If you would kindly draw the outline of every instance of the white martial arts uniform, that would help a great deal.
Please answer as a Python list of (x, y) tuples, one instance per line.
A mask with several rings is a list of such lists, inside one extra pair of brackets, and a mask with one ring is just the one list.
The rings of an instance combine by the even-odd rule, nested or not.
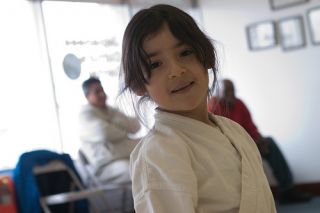
[(190, 213), (194, 212), (201, 213), (271, 213), (276, 212), (273, 197), (262, 167), (260, 154), (254, 142), (242, 127), (231, 120), (218, 116), (210, 115), (211, 120), (218, 125), (214, 127), (193, 119), (166, 112), (157, 111), (155, 115), (155, 125), (153, 129), (136, 147), (131, 155), (130, 168), (133, 185), (133, 193), (136, 213)]
[(129, 158), (131, 152), (137, 143), (137, 141), (128, 138), (128, 134), (137, 132), (140, 127), (140, 123), (136, 118), (132, 118), (125, 115), (118, 110), (109, 106), (105, 109), (98, 108), (88, 104), (81, 108), (79, 116), (79, 130), (80, 138), (82, 143), (81, 148), (88, 160), (90, 164), (94, 166), (94, 170), (102, 183), (111, 183), (109, 182), (117, 183), (130, 182), (129, 169)]

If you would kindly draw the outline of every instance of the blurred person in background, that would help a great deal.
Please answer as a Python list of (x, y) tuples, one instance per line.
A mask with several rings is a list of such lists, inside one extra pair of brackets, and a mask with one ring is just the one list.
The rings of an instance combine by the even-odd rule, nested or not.
[(79, 116), (79, 127), (81, 143), (81, 150), (91, 165), (93, 165), (96, 176), (98, 177), (101, 183), (131, 183), (129, 172), (129, 160), (130, 154), (138, 141), (137, 139), (132, 139), (128, 136), (137, 132), (141, 128), (138, 119), (127, 116), (118, 110), (112, 107), (107, 105), (107, 96), (103, 88), (99, 79), (94, 77), (91, 77), (82, 83), (82, 88), (88, 103), (82, 107)]
[(279, 190), (279, 202), (284, 203), (305, 202), (311, 200), (311, 195), (307, 193), (298, 191), (294, 187), (292, 173), (280, 149), (272, 137), (265, 137), (261, 134), (253, 121), (249, 110), (242, 100), (236, 97), (234, 83), (228, 79), (224, 79), (222, 82), (222, 88), (220, 93), (216, 97), (212, 97), (208, 104), (208, 110), (214, 114), (226, 117), (236, 122), (242, 126), (255, 141), (262, 157), (264, 159), (268, 162), (277, 181)]

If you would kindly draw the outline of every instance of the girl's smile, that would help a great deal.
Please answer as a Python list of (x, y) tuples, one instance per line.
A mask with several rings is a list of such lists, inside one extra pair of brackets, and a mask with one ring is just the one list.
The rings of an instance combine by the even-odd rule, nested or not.
[(173, 94), (177, 94), (184, 93), (190, 90), (194, 83), (194, 81), (190, 81), (188, 82), (184, 82), (178, 83), (178, 85), (170, 92)]

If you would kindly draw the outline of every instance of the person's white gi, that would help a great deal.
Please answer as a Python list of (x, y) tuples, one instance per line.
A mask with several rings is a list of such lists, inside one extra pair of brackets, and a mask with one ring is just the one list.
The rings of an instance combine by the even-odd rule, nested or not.
[(94, 165), (94, 169), (96, 174), (102, 183), (121, 183), (130, 182), (129, 169), (129, 158), (131, 152), (137, 143), (137, 141), (129, 138), (127, 134), (135, 133), (139, 130), (140, 126), (138, 119), (129, 117), (125, 115), (118, 110), (109, 106), (106, 108), (99, 108), (89, 104), (83, 106), (79, 115), (79, 131), (81, 142), (82, 142), (81, 149), (87, 158), (90, 164)]
[(157, 110), (155, 117), (155, 125), (148, 135), (138, 145), (131, 154), (131, 161), (130, 168), (133, 184), (133, 193), (136, 212), (160, 213), (227, 213), (269, 213), (276, 212), (273, 198), (270, 188), (263, 171), (260, 154), (253, 140), (240, 125), (226, 118), (210, 115), (210, 119), (217, 125), (211, 126), (190, 118)]

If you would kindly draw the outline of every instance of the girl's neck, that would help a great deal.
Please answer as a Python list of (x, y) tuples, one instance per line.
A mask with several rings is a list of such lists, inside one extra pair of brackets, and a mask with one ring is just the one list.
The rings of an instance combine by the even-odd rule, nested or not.
[(189, 111), (169, 111), (164, 109), (158, 108), (159, 110), (168, 112), (176, 114), (190, 118), (200, 121), (209, 125), (211, 125), (214, 123), (210, 120), (209, 116), (209, 112), (208, 114), (207, 108), (205, 104), (203, 104), (203, 107), (198, 107), (197, 109)]

